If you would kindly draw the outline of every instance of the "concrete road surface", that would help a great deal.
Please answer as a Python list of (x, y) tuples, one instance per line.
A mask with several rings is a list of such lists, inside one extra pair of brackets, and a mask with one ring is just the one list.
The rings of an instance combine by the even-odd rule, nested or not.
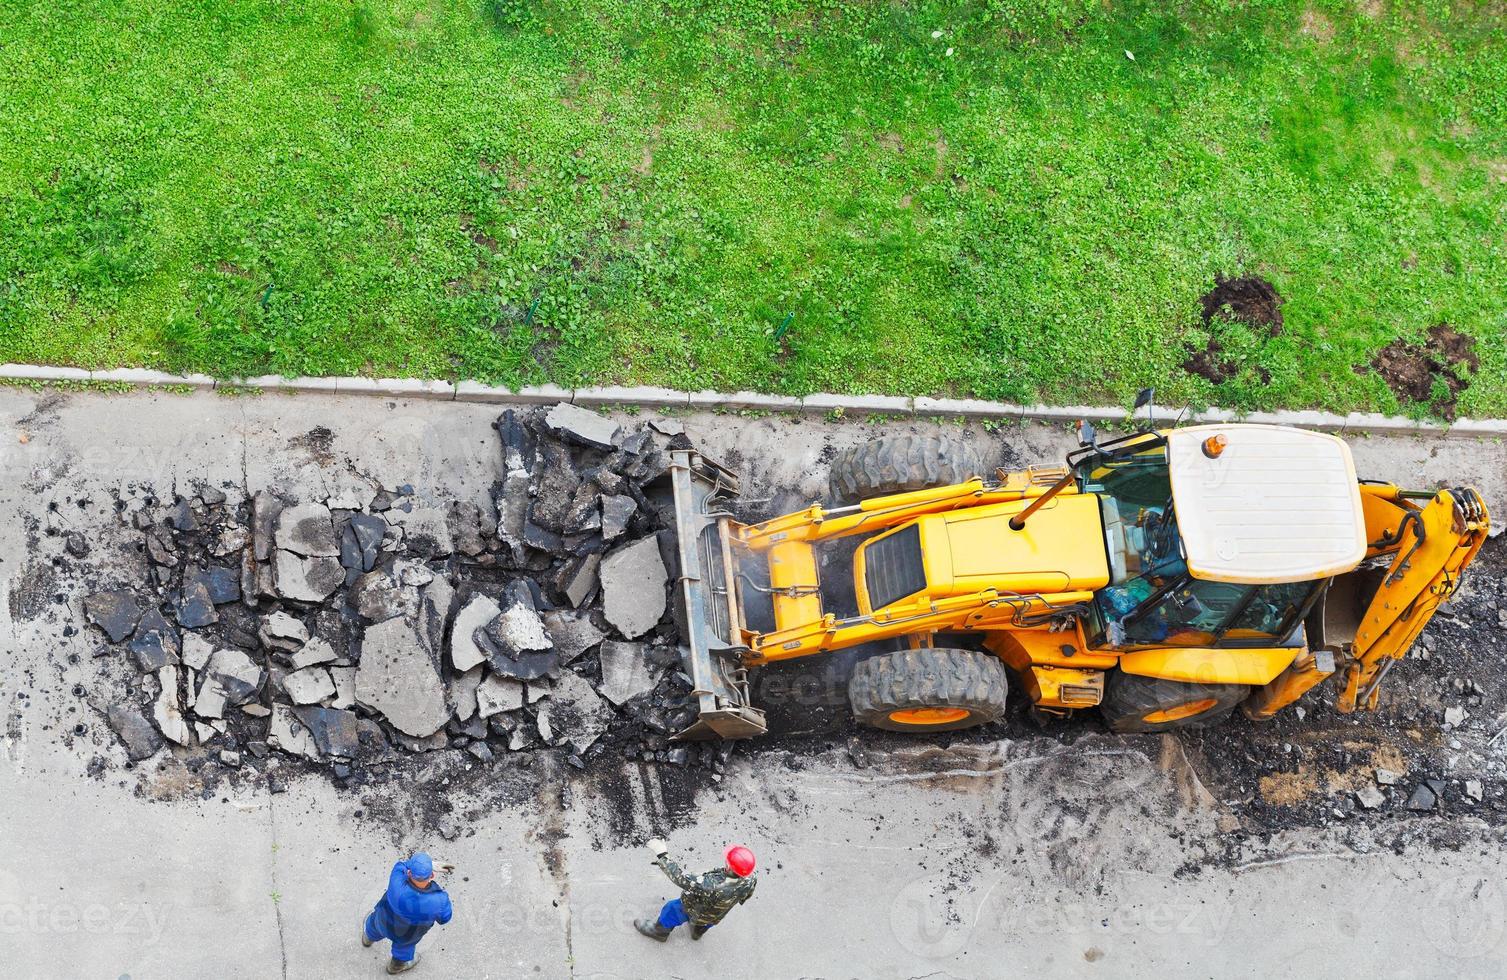
[[(1232, 842), (1229, 818), (1171, 739), (1088, 736), (1068, 746), (1035, 734), (951, 748), (781, 743), (740, 757), (721, 782), (690, 792), (676, 774), (635, 763), (606, 763), (583, 776), (548, 754), (500, 759), (493, 774), (437, 765), (406, 782), (348, 792), (287, 762), (287, 792), (222, 793), (203, 800), (182, 791), (193, 774), (169, 764), (140, 779), (88, 699), (72, 692), (93, 670), (84, 636), (63, 636), (57, 624), (75, 619), (80, 595), (61, 595), (59, 618), (18, 616), (17, 583), (73, 502), (139, 482), (167, 489), (197, 481), (318, 488), (349, 467), (436, 500), (485, 498), (498, 474), (494, 408), (359, 398), (64, 394), (0, 389), (0, 571), (7, 583), (5, 664), (0, 669), (0, 940), (7, 976), (63, 978), (376, 977), (384, 958), (357, 943), (357, 930), (396, 858), (419, 847), (460, 865), (449, 884), (457, 916), (424, 940), (418, 977), (534, 978), (1307, 977), (1507, 976), (1507, 880), (1498, 832), (1464, 816), (1452, 850), (1417, 844), (1397, 852), (1321, 827)], [(730, 457), (767, 492), (821, 493), (824, 450), (872, 434), (869, 423), (696, 415), (682, 417), (699, 444)], [(681, 931), (662, 947), (634, 934), (630, 922), (674, 894), (640, 844), (658, 832), (692, 869), (714, 865), (728, 840), (749, 843), (762, 864), (757, 896), (697, 944)], [(1507, 456), (1495, 443), (1371, 438), (1354, 443), (1362, 474), (1421, 483), (1475, 481), (1500, 502)], [(1025, 461), (1058, 459), (1069, 443), (1066, 432), (1029, 426), (998, 433), (953, 425), (998, 460), (1007, 445)], [(436, 838), (429, 822), (435, 800), (446, 800), (462, 832), (454, 842)], [(308, 449), (308, 431), (329, 428), (332, 449)]]

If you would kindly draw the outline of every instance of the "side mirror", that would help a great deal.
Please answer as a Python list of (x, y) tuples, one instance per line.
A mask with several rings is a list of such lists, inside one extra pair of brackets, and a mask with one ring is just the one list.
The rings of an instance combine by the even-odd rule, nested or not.
[(1079, 422), (1077, 433), (1080, 446), (1097, 446), (1097, 432), (1090, 422), (1083, 420)]
[(1140, 390), (1134, 402), (1132, 414), (1143, 407), (1147, 408), (1146, 422), (1149, 429), (1153, 423), (1155, 388), (1146, 388)]

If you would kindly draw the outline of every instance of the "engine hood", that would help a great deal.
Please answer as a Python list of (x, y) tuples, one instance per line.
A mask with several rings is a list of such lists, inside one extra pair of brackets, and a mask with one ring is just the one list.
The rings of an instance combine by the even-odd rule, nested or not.
[(1026, 507), (1026, 501), (1014, 501), (926, 516), (865, 543), (858, 551), (855, 572), (860, 607), (865, 613), (921, 592), (934, 598), (971, 594), (991, 588), (1004, 592), (1049, 594), (1102, 588), (1110, 579), (1097, 495), (1068, 493), (1057, 496), (1036, 512), (1019, 532), (1010, 528), (1008, 520)]

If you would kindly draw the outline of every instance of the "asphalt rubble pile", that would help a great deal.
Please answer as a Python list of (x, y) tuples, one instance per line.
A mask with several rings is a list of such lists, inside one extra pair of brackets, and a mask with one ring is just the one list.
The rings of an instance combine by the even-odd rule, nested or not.
[(127, 661), (138, 675), (128, 695), (99, 706), (134, 764), (152, 757), (170, 744), (183, 747), (191, 768), (212, 765), (248, 773), (279, 753), (328, 767), (338, 784), (361, 783), (371, 768), (423, 753), (460, 749), (484, 765), (516, 753), (556, 750), (581, 769), (602, 755), (707, 769), (718, 779), (733, 743), (680, 742), (671, 737), (694, 722), (689, 679), (682, 672), (669, 599), (675, 548), (668, 476), (669, 450), (690, 446), (678, 422), (625, 426), (578, 406), (564, 403), (526, 415), (506, 410), (495, 423), (506, 472), (486, 504), (458, 500), (439, 506), (419, 500), (407, 485), (390, 490), (351, 477), (318, 500), (293, 500), (267, 488), (238, 505), (210, 486), (168, 503), (147, 496), (117, 501), (117, 516), (148, 560), (149, 588), (100, 591), (83, 599), (84, 618), (102, 639), (95, 656)]

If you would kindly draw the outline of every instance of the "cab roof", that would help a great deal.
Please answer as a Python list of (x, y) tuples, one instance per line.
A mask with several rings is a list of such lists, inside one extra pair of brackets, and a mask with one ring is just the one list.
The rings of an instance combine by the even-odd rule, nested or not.
[[(1244, 424), (1184, 427), (1167, 433), (1167, 455), (1175, 510), (1190, 574), (1197, 579), (1252, 584), (1309, 581), (1349, 571), (1363, 559), (1367, 545), (1359, 487), (1349, 447), (1335, 436), (1290, 427)], [(1204, 452), (1205, 441), (1220, 434), (1227, 440), (1222, 452), (1212, 458)]]

